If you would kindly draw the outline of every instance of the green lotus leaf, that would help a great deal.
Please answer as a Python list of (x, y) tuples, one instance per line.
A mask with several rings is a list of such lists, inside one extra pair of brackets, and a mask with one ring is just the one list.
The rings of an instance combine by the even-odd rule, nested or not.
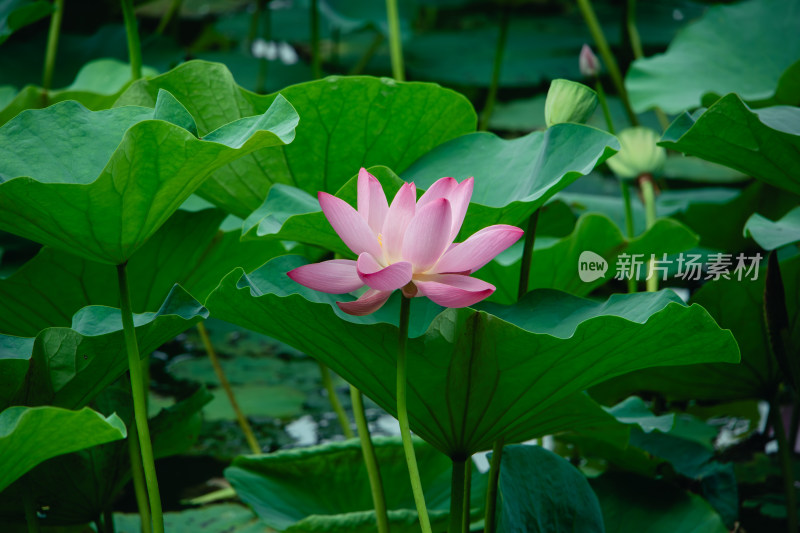
[[(38, 508), (46, 509), (39, 518), (42, 527), (84, 524), (93, 520), (114, 504), (131, 477), (129, 442), (116, 441), (52, 458), (38, 465), (26, 475), (27, 485)], [(212, 399), (210, 393), (202, 387), (191, 396), (151, 418), (149, 422), (155, 457), (160, 458), (184, 452), (197, 440), (203, 422), (201, 412), (203, 405)], [(130, 428), (133, 422), (133, 407), (129, 385), (120, 380), (103, 391), (93, 402), (100, 413), (116, 413)], [(0, 521), (5, 524), (17, 522), (21, 525), (25, 524), (24, 505), (25, 488), (15, 485), (5, 490), (0, 497)]]
[[(71, 327), (53, 327), (42, 330), (33, 340), (0, 335), (0, 367), (3, 371), (3, 388), (0, 396), (13, 403), (29, 405), (50, 404), (67, 408), (81, 408), (107, 386), (121, 376), (128, 368), (125, 352), (122, 325), (119, 309), (101, 306), (90, 306), (82, 309), (74, 315)], [(208, 316), (208, 311), (177, 285), (170, 293), (158, 311), (133, 315), (141, 355), (146, 356), (165, 342)], [(24, 373), (20, 360), (25, 362)]]
[[(590, 390), (592, 395), (603, 403), (612, 402), (631, 393), (644, 391), (655, 392), (670, 400), (688, 400), (731, 401), (747, 399), (769, 400), (774, 393), (774, 388), (781, 378), (778, 368), (768, 350), (769, 343), (763, 319), (764, 272), (760, 271), (757, 280), (738, 280), (735, 276), (706, 283), (693, 297), (692, 301), (703, 306), (721, 326), (731, 330), (741, 350), (742, 364), (737, 366), (713, 364), (705, 364), (682, 367), (644, 370), (614, 379)], [(780, 263), (789, 315), (797, 318), (800, 304), (800, 258), (796, 257)], [(794, 346), (800, 346), (800, 323), (789, 323), (789, 338)]]
[[(333, 532), (366, 533), (375, 531), (375, 515), (366, 470), (358, 440), (349, 440), (305, 448), (287, 450), (259, 456), (240, 456), (225, 471), (225, 475), (244, 502), (248, 503), (269, 527), (289, 533)], [(418, 517), (414, 503), (402, 446), (399, 438), (378, 437), (373, 439), (382, 479), (390, 524), (393, 532), (408, 533), (419, 530)], [(435, 530), (445, 529), (449, 512), (452, 461), (420, 440), (414, 439), (414, 445), (427, 507)], [(471, 512), (474, 519), (481, 516), (485, 501), (486, 476), (472, 471)]]
[(0, 45), (9, 38), (14, 32), (47, 16), (54, 11), (54, 7), (52, 3), (42, 0), (5, 0), (0, 6)]
[[(203, 301), (225, 275), (238, 265), (250, 271), (275, 256), (286, 252), (280, 242), (240, 242), (240, 231), (218, 231), (225, 214), (216, 208), (192, 213), (179, 210), (132, 256), (127, 265), (133, 310), (137, 312), (157, 310), (177, 282), (198, 300)], [(88, 305), (119, 306), (117, 270), (109, 265), (98, 263), (46, 246), (35, 257), (6, 279), (0, 279), (0, 300), (6, 304), (0, 310), (0, 333), (31, 337), (46, 327), (70, 325), (75, 312)]]
[[(312, 194), (322, 191), (335, 192), (362, 166), (384, 165), (400, 170), (407, 168), (413, 161), (439, 144), (475, 129), (476, 117), (471, 105), (462, 95), (434, 84), (398, 82), (383, 78), (359, 77), (330, 77), (325, 79), (291, 86), (280, 91), (303, 117), (293, 143), (285, 147), (259, 151), (217, 171), (198, 191), (202, 197), (243, 219), (263, 203), (271, 186), (278, 183), (296, 186)], [(237, 85), (224, 65), (192, 60), (163, 75), (135, 83), (120, 98), (117, 104), (154, 105), (159, 89), (168, 89), (195, 116), (201, 136), (227, 122), (262, 112), (279, 96), (275, 94), (262, 96), (246, 91)]]
[[(26, 86), (6, 102), (0, 101), (0, 125), (4, 124), (25, 109), (37, 109), (68, 100), (74, 100), (91, 110), (109, 109), (131, 82), (131, 69), (130, 65), (114, 59), (98, 59), (87, 63), (81, 68), (72, 84), (62, 89), (53, 90), (45, 92), (43, 88), (32, 85)], [(143, 76), (153, 76), (158, 73), (154, 69), (143, 67)]]
[[(537, 238), (530, 274), (529, 289), (544, 288), (558, 289), (580, 296), (588, 295), (592, 290), (614, 278), (617, 259), (621, 254), (642, 254), (646, 260), (653, 254), (659, 259), (664, 254), (678, 253), (692, 248), (698, 244), (698, 237), (685, 226), (671, 219), (659, 219), (654, 226), (634, 239), (626, 239), (614, 222), (602, 214), (585, 214), (580, 217), (572, 234), (560, 240)], [(474, 275), (495, 285), (497, 289), (490, 301), (512, 305), (517, 299), (522, 248), (521, 243), (508, 249)], [(579, 262), (584, 251), (592, 251), (608, 263), (608, 270), (596, 280), (582, 281), (579, 275)]]
[(745, 226), (744, 231), (745, 235), (751, 236), (759, 245), (766, 250), (773, 250), (795, 242), (800, 241), (800, 207), (796, 207), (780, 219), (776, 221), (772, 221), (757, 213), (752, 215), (748, 220)]
[[(470, 309), (448, 309), (434, 316), (430, 308), (411, 325), (408, 359), (409, 407), (412, 431), (449, 456), (458, 457), (490, 448), (494, 440), (503, 435), (507, 442), (522, 441), (542, 435), (536, 417), (565, 398), (611, 377), (648, 366), (688, 364), (703, 361), (738, 362), (738, 350), (731, 334), (720, 329), (700, 306), (685, 307), (673, 292), (614, 296), (605, 303), (594, 303), (558, 291), (534, 291), (515, 307), (485, 304), (487, 312)], [(389, 412), (395, 412), (395, 340), (398, 334), (391, 305), (380, 316), (352, 317), (336, 311), (333, 301), (344, 298), (308, 290), (291, 281), (284, 273), (305, 262), (295, 255), (276, 258), (248, 276), (240, 270), (231, 272), (206, 302), (216, 317), (277, 338), (321, 360)]]
[(620, 472), (610, 472), (589, 481), (598, 497), (602, 510), (606, 531), (611, 532), (645, 531), (656, 533), (670, 533), (678, 531), (689, 533), (724, 533), (728, 531), (720, 517), (703, 498), (675, 486), (666, 481), (656, 481), (632, 474)]
[(228, 123), (199, 139), (185, 128), (195, 126), (190, 114), (167, 91), (161, 91), (155, 110), (131, 106), (93, 112), (74, 102), (63, 102), (42, 110), (25, 111), (0, 128), (0, 229), (103, 263), (121, 264), (131, 257), (213, 170), (257, 149), (292, 142), (298, 117), (291, 105), (279, 95), (265, 114)]
[(678, 117), (664, 134), (660, 145), (733, 168), (771, 185), (796, 194), (800, 194), (800, 120), (800, 109), (787, 106), (776, 106), (755, 110), (747, 106), (737, 94), (728, 94), (704, 111), (690, 115), (686, 113)]
[[(165, 528), (170, 531), (189, 531), (201, 533), (265, 533), (264, 524), (248, 509), (241, 505), (233, 503), (224, 503), (176, 512), (164, 512)], [(141, 521), (138, 514), (132, 514), (114, 513), (115, 531), (124, 532), (141, 531)]]
[[(800, 23), (800, 3), (796, 0), (750, 0), (729, 5), (712, 6), (703, 16), (680, 31), (665, 53), (634, 61), (626, 77), (626, 87), (635, 111), (643, 111), (657, 106), (669, 113), (677, 113), (699, 106), (705, 93), (725, 94), (735, 92), (747, 100), (762, 100), (772, 97), (783, 73), (800, 55), (800, 36), (796, 30)], [(770, 32), (764, 33), (757, 29), (769, 26)]]
[(514, 140), (506, 140), (489, 133), (475, 133), (452, 140), (427, 153), (401, 174), (404, 180), (415, 182), (418, 188), (426, 189), (440, 177), (449, 176), (462, 180), (472, 176), (475, 180), (473, 196), (460, 235), (467, 236), (488, 225), (500, 223), (518, 225), (536, 209), (544, 204), (555, 194), (590, 171), (620, 149), (619, 142), (612, 135), (588, 126), (573, 124), (558, 124), (543, 132), (534, 132)]
[(85, 448), (124, 438), (126, 434), (125, 424), (115, 415), (106, 417), (88, 408), (73, 411), (51, 406), (32, 407), (14, 406), (0, 412), (0, 491), (41, 462), (53, 457)]
[(577, 531), (589, 533), (605, 533), (602, 512), (596, 495), (582, 473), (565, 459), (540, 446), (513, 445), (504, 447), (502, 451), (502, 467), (500, 471), (499, 488), (502, 504), (498, 527), (499, 532), (533, 532), (571, 533)]

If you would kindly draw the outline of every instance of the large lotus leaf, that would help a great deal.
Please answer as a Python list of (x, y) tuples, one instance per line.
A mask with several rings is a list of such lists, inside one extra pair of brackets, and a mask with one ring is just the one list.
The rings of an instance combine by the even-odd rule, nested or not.
[[(700, 306), (685, 307), (672, 292), (615, 296), (605, 303), (595, 303), (562, 293), (536, 290), (515, 307), (486, 306), (494, 315), (470, 309), (450, 309), (413, 326), (408, 358), (409, 406), (412, 430), (443, 452), (455, 458), (489, 448), (497, 437), (504, 436), (507, 442), (522, 441), (541, 435), (536, 417), (566, 397), (611, 377), (650, 366), (688, 364), (704, 361), (738, 361), (738, 350), (729, 332), (722, 331)], [(395, 342), (398, 332), (392, 316), (349, 317), (331, 307), (337, 296), (313, 292), (291, 281), (284, 273), (305, 262), (295, 255), (276, 258), (246, 277), (240, 269), (229, 274), (206, 302), (217, 317), (272, 336), (320, 359), (392, 414), (395, 410)]]
[[(49, 459), (31, 470), (26, 476), (28, 487), (37, 506), (47, 510), (39, 517), (41, 526), (84, 524), (93, 520), (113, 505), (131, 477), (129, 442), (117, 441)], [(191, 396), (150, 419), (149, 424), (156, 459), (184, 452), (197, 440), (202, 424), (201, 408), (212, 397), (205, 388), (200, 388)], [(93, 402), (93, 406), (103, 414), (116, 413), (130, 428), (133, 423), (133, 408), (130, 390), (127, 380), (120, 380), (104, 390)], [(23, 492), (19, 486), (11, 486), (0, 497), (0, 523), (24, 522)], [(161, 479), (162, 490), (169, 495), (169, 478)]]
[(776, 221), (772, 221), (757, 213), (752, 215), (748, 220), (744, 229), (745, 234), (751, 236), (760, 246), (766, 250), (773, 250), (795, 242), (800, 241), (800, 207), (796, 207), (780, 219)]
[[(281, 451), (267, 455), (238, 457), (224, 473), (242, 500), (249, 504), (268, 526), (289, 533), (333, 532), (364, 533), (375, 531), (375, 515), (361, 449), (357, 439), (306, 448)], [(400, 438), (373, 438), (381, 474), (392, 531), (407, 533), (419, 530), (419, 525)], [(444, 528), (449, 512), (452, 462), (433, 448), (415, 438), (414, 444), (427, 506), (436, 530)], [(472, 476), (471, 511), (474, 517), (481, 515), (485, 500), (486, 477), (474, 471)]]
[[(652, 253), (659, 259), (665, 253), (677, 253), (693, 248), (698, 242), (697, 236), (685, 226), (671, 219), (659, 219), (654, 226), (634, 239), (626, 239), (614, 222), (602, 214), (584, 214), (578, 221), (573, 233), (561, 240), (549, 239), (536, 239), (541, 245), (535, 248), (529, 278), (529, 289), (549, 288), (562, 290), (580, 296), (588, 295), (592, 290), (614, 278), (618, 257), (622, 254), (641, 254), (648, 259)], [(508, 249), (476, 273), (477, 277), (494, 284), (498, 289), (490, 298), (497, 303), (513, 304), (517, 298), (522, 250), (522, 243)], [(607, 262), (608, 270), (596, 280), (583, 281), (579, 275), (579, 261), (584, 251), (590, 251), (600, 256)], [(642, 270), (640, 279), (644, 279)]]
[(606, 532), (611, 533), (626, 533), (634, 531), (644, 531), (656, 533), (673, 533), (678, 531), (689, 533), (724, 533), (728, 531), (720, 517), (703, 498), (678, 488), (666, 481), (655, 481), (629, 473), (613, 472), (590, 480), (591, 485), (598, 497), (602, 509)]
[(610, 134), (587, 126), (576, 124), (558, 124), (543, 132), (534, 132), (514, 140), (506, 140), (489, 133), (473, 133), (448, 142), (424, 155), (402, 174), (403, 180), (415, 182), (418, 187), (425, 189), (442, 176), (452, 176), (460, 181), (472, 176), (475, 180), (473, 196), (462, 229), (462, 235), (469, 235), (488, 225), (499, 223), (518, 225), (537, 208), (545, 204), (552, 196), (583, 175), (587, 174), (619, 149), (619, 142)]
[[(769, 352), (768, 339), (763, 320), (763, 301), (765, 272), (760, 271), (757, 280), (722, 279), (706, 283), (693, 297), (693, 301), (705, 307), (721, 326), (732, 331), (741, 350), (742, 364), (737, 366), (713, 364), (694, 365), (680, 368), (648, 369), (617, 378), (592, 389), (591, 394), (604, 403), (611, 402), (637, 391), (656, 392), (671, 400), (698, 400), (731, 401), (743, 399), (770, 399), (780, 378), (779, 369)], [(787, 307), (794, 321), (789, 324), (790, 336), (795, 346), (800, 344), (800, 259), (796, 257), (781, 263), (781, 272), (784, 283)]]
[[(47, 91), (46, 96), (43, 88), (31, 85), (26, 86), (7, 102), (0, 102), (0, 126), (25, 109), (37, 109), (60, 102), (74, 99), (90, 110), (98, 110), (110, 108), (131, 81), (131, 69), (130, 65), (114, 59), (99, 59), (85, 64), (78, 73), (73, 83), (69, 86), (62, 89)], [(143, 71), (143, 76), (153, 76), (157, 74), (155, 70), (145, 67)]]
[(298, 119), (297, 113), (285, 99), (279, 96), (264, 114), (229, 123), (199, 139), (194, 135), (195, 124), (188, 112), (167, 91), (161, 91), (155, 109), (128, 106), (93, 113), (74, 101), (63, 102), (42, 110), (25, 111), (0, 128), (0, 208), (0, 228), (95, 261), (114, 264), (122, 264), (154, 233), (213, 170), (257, 149), (291, 142)]
[[(198, 191), (201, 196), (228, 211), (244, 218), (262, 204), (271, 186), (276, 183), (294, 185), (314, 195), (320, 190), (335, 192), (362, 166), (385, 165), (400, 171), (434, 147), (457, 136), (474, 131), (476, 118), (472, 105), (462, 95), (434, 84), (398, 82), (383, 78), (359, 77), (330, 77), (325, 79), (291, 86), (280, 91), (295, 107), (302, 117), (294, 143), (285, 147), (259, 151), (217, 171)], [(120, 98), (117, 104), (153, 105), (159, 89), (166, 88), (195, 116), (201, 135), (226, 122), (262, 112), (277, 98), (277, 94), (261, 96), (246, 91), (237, 85), (224, 65), (193, 60), (157, 78), (136, 82)]]
[(604, 533), (603, 516), (597, 497), (582, 473), (565, 459), (540, 446), (512, 445), (502, 449), (502, 467), (500, 471), (499, 487), (502, 503), (498, 532), (553, 533), (571, 533), (577, 531), (589, 533)]
[(54, 8), (52, 3), (42, 0), (3, 0), (0, 4), (0, 45), (9, 38), (14, 32), (43, 18), (53, 12)]
[(123, 438), (126, 436), (125, 424), (115, 415), (105, 417), (89, 408), (73, 411), (51, 406), (32, 407), (14, 406), (0, 412), (0, 491), (39, 463), (55, 456)]
[[(180, 284), (198, 300), (203, 301), (223, 276), (238, 266), (250, 271), (277, 255), (282, 255), (286, 251), (279, 242), (241, 242), (240, 231), (218, 231), (225, 214), (221, 210), (209, 209), (191, 213), (179, 210), (132, 256), (127, 265), (133, 310), (139, 312), (158, 309), (175, 283)], [(0, 279), (0, 299), (4, 304), (0, 309), (0, 333), (22, 336), (33, 336), (46, 327), (70, 325), (73, 314), (83, 307), (91, 305), (119, 306), (119, 293), (116, 269), (112, 266), (93, 262), (54, 248), (46, 247), (7, 279)]]
[(785, 106), (776, 106), (755, 110), (749, 108), (737, 94), (728, 94), (704, 111), (690, 115), (686, 113), (678, 117), (664, 134), (659, 145), (731, 167), (767, 183), (796, 194), (800, 193), (800, 108)]
[[(30, 405), (50, 404), (68, 408), (78, 408), (85, 405), (96, 395), (125, 372), (128, 367), (125, 351), (120, 310), (108, 307), (93, 306), (83, 308), (74, 315), (71, 328), (55, 327), (42, 330), (34, 340), (0, 335), (0, 365), (6, 382), (6, 368), (13, 369), (15, 378), (1, 394), (14, 403)], [(146, 356), (165, 342), (208, 316), (208, 311), (177, 285), (158, 311), (133, 315), (141, 355)], [(26, 362), (24, 374), (19, 361)]]
[[(642, 111), (658, 106), (668, 113), (677, 113), (700, 105), (702, 97), (707, 93), (725, 94), (735, 92), (748, 100), (762, 100), (772, 96), (783, 72), (800, 57), (800, 34), (796, 31), (800, 23), (800, 3), (796, 0), (750, 0), (736, 4), (711, 7), (701, 19), (689, 25), (676, 36), (666, 53), (635, 61), (626, 76), (626, 87), (635, 110)], [(766, 27), (770, 28), (769, 33), (761, 30)]]
[[(233, 503), (224, 503), (176, 512), (164, 512), (164, 519), (166, 531), (189, 531), (199, 533), (265, 533), (264, 524), (248, 509), (241, 505)], [(141, 531), (141, 522), (139, 514), (130, 514), (114, 513), (115, 532), (124, 533), (135, 533)]]

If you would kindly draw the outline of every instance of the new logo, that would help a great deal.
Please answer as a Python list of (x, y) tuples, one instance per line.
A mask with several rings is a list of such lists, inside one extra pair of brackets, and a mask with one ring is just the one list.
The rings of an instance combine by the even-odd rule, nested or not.
[(578, 268), (579, 277), (584, 282), (592, 282), (605, 276), (608, 269), (608, 263), (603, 257), (591, 251), (583, 251), (579, 257)]

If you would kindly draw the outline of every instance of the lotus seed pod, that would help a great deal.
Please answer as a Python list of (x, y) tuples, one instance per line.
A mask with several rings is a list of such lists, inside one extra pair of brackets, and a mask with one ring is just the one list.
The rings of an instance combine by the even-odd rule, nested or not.
[(586, 77), (596, 77), (600, 71), (600, 62), (598, 58), (587, 44), (584, 44), (579, 55), (579, 69), (582, 75)]
[(617, 135), (622, 149), (608, 160), (608, 165), (619, 178), (626, 179), (633, 179), (645, 174), (657, 175), (662, 169), (666, 159), (666, 150), (656, 144), (659, 140), (659, 134), (650, 128), (642, 127), (632, 127), (622, 131)]
[(584, 123), (590, 118), (598, 103), (597, 93), (585, 85), (565, 79), (552, 80), (545, 103), (545, 121), (548, 128), (559, 123)]

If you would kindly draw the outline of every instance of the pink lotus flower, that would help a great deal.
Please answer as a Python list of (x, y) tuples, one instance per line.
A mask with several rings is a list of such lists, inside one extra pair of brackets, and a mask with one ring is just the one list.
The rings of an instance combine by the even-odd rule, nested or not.
[(336, 303), (345, 312), (352, 315), (366, 315), (378, 310), (396, 289), (401, 289), (406, 297), (424, 296), (444, 307), (466, 307), (485, 299), (496, 290), (490, 283), (469, 276), (519, 239), (523, 232), (520, 228), (507, 225), (494, 225), (479, 231), (460, 244), (453, 242), (462, 225), (473, 190), (473, 177), (460, 183), (448, 177), (437, 180), (417, 202), (415, 183), (407, 183), (402, 186), (389, 206), (381, 185), (377, 179), (362, 168), (358, 177), (357, 210), (342, 200), (324, 192), (317, 194), (321, 208), (333, 228), (347, 246), (358, 256), (357, 260), (336, 259), (303, 266), (288, 272), (289, 278), (316, 291), (337, 294), (349, 293), (367, 285), (368, 289), (356, 301)]

